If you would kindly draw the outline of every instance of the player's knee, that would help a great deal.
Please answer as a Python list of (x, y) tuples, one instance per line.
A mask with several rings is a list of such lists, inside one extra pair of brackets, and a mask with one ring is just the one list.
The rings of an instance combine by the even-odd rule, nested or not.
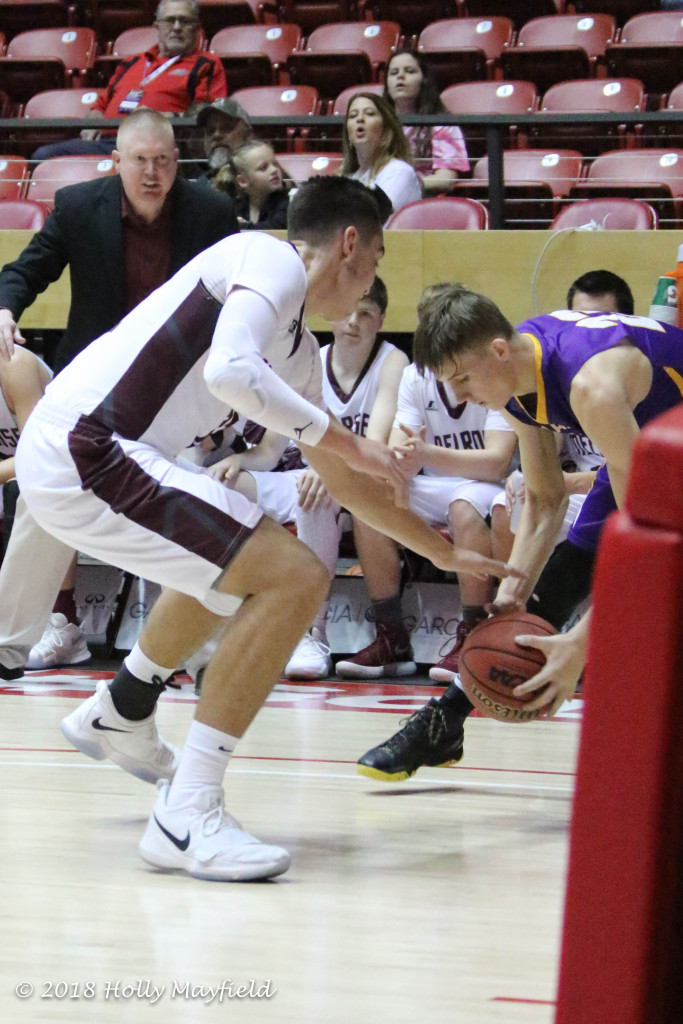
[(299, 553), (295, 569), (289, 577), (288, 588), (289, 599), (293, 604), (293, 608), (303, 602), (306, 606), (310, 605), (315, 609), (326, 596), (330, 585), (330, 580), (328, 572), (322, 562), (311, 549), (301, 545), (303, 550)]
[(470, 502), (460, 499), (451, 503), (449, 507), (449, 524), (451, 531), (460, 531), (478, 523), (478, 521), (482, 521), (478, 512)]

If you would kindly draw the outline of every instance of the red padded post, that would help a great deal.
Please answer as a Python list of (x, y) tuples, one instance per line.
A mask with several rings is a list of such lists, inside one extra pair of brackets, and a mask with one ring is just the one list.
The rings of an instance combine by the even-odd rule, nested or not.
[(607, 525), (598, 556), (594, 589), (594, 608), (573, 819), (556, 1024), (679, 1024), (683, 1001), (683, 405), (645, 428), (636, 447), (625, 512), (616, 513)]

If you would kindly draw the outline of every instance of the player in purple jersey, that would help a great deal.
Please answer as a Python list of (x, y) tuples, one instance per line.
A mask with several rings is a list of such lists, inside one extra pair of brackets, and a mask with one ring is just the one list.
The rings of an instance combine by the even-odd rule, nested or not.
[[(526, 488), (526, 499), (510, 562), (527, 573), (525, 579), (502, 581), (493, 607), (500, 612), (523, 608), (550, 553), (563, 518), (567, 500), (554, 434), (569, 431), (585, 433), (607, 459), (576, 523), (572, 539), (595, 538), (610, 511), (623, 504), (632, 451), (641, 426), (679, 402), (683, 395), (683, 331), (644, 317), (562, 311), (528, 320), (514, 329), (492, 301), (456, 284), (423, 308), (414, 343), (414, 361), (451, 385), (459, 401), (470, 401), (505, 410), (518, 435)], [(567, 633), (550, 638), (521, 637), (524, 643), (542, 650), (548, 660), (542, 671), (514, 691), (519, 697), (543, 689), (528, 707), (544, 707), (551, 717), (572, 694), (585, 662), (589, 614)]]
[[(400, 781), (414, 774), (421, 766), (438, 765), (454, 760), (454, 753), (462, 757), (465, 720), (474, 709), (462, 689), (458, 672), (460, 644), (456, 643), (439, 664), (430, 671), (432, 678), (451, 679), (442, 697), (432, 699), (410, 717), (400, 730), (379, 746), (367, 752), (359, 761), (359, 772), (386, 781)], [(557, 545), (542, 572), (527, 603), (527, 610), (543, 617), (559, 630), (568, 622), (590, 595), (595, 550), (577, 545), (567, 538)], [(588, 312), (623, 313), (632, 316), (634, 309), (633, 297), (626, 282), (609, 270), (588, 271), (569, 286), (567, 308)], [(570, 499), (562, 533), (568, 531), (578, 513), (577, 500), (583, 501), (594, 481), (597, 467), (603, 460), (584, 433), (556, 435), (563, 469), (567, 469), (563, 452), (566, 445), (576, 445), (574, 458), (580, 462), (590, 453), (591, 472), (564, 472), (564, 479)], [(514, 534), (502, 527), (498, 517), (491, 527), (497, 535), (494, 550), (508, 554), (514, 542)], [(420, 303), (425, 302), (435, 291), (429, 288)]]

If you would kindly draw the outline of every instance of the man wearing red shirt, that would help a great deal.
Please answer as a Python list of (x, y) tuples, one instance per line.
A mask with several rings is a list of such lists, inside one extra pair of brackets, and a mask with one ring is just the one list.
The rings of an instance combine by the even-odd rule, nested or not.
[[(112, 118), (124, 116), (139, 107), (144, 106), (166, 113), (181, 114), (194, 104), (209, 102), (227, 95), (227, 85), (221, 61), (215, 55), (197, 49), (200, 30), (198, 10), (195, 0), (162, 0), (157, 9), (155, 25), (158, 31), (159, 43), (144, 52), (127, 58), (118, 65), (107, 87), (90, 110), (89, 116)], [(95, 129), (84, 129), (80, 138), (40, 147), (33, 155), (33, 159), (39, 161), (55, 156), (93, 154), (109, 155), (115, 146), (116, 134), (114, 130), (105, 132)]]

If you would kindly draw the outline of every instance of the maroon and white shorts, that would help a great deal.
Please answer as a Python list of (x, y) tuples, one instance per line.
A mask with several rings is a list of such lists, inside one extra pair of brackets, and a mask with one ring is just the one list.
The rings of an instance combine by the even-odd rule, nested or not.
[(119, 437), (85, 414), (75, 421), (42, 402), (33, 411), (22, 432), (16, 458), (17, 478), (27, 506), (38, 523), (47, 531), (74, 548), (131, 573), (192, 596), (217, 615), (234, 615), (242, 598), (218, 592), (217, 583), (264, 514), (243, 496), (223, 486), (203, 471), (179, 465), (148, 445)]

